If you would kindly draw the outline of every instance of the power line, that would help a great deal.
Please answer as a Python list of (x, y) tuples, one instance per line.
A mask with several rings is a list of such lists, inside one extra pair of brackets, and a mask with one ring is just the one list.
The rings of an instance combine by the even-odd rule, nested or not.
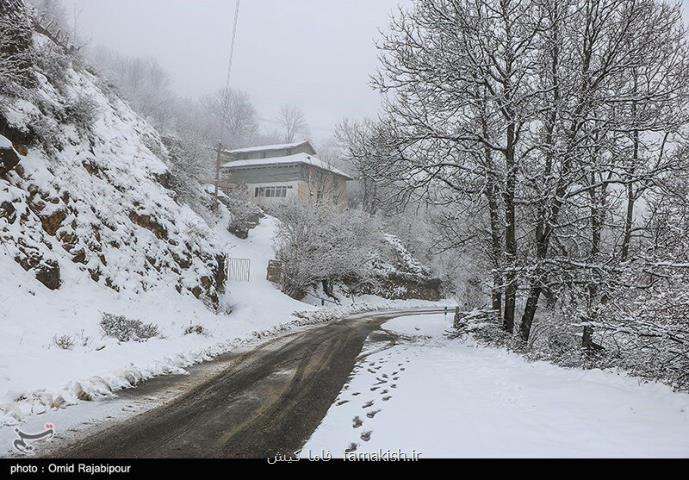
[(236, 0), (235, 9), (233, 30), (231, 43), (227, 75), (226, 82), (226, 88), (229, 92), (230, 87), (233, 62), (237, 32), (239, 13), (240, 4), (240, 0)]
[[(237, 34), (240, 0), (236, 0), (235, 6), (234, 19), (228, 66), (225, 89), (224, 95), (230, 95), (231, 76)], [(216, 210), (218, 206), (218, 201), (220, 177), (220, 169), (222, 145), (221, 141), (225, 134), (227, 129), (227, 111), (223, 111), (223, 122), (221, 134), (221, 139), (218, 144), (216, 162), (214, 201)]]

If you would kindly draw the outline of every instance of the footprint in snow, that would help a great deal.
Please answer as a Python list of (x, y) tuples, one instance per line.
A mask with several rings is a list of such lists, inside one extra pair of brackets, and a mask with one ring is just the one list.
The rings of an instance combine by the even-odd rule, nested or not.
[(367, 408), (371, 407), (374, 403), (374, 401), (372, 400), (368, 402), (361, 407), (363, 408)]
[(381, 410), (376, 410), (372, 411), (366, 413), (367, 417), (371, 419), (375, 417)]
[(360, 435), (361, 440), (368, 442), (369, 441), (371, 437), (372, 431), (367, 431), (363, 433)]
[(388, 378), (388, 375), (386, 374), (382, 374), (383, 379), (384, 378)]
[(374, 387), (370, 388), (370, 391), (375, 391), (379, 389), (381, 387)]
[(393, 397), (389, 396), (384, 397), (382, 399), (383, 401), (387, 401), (391, 399)]
[(354, 392), (353, 391), (352, 396), (356, 396), (360, 395), (360, 392)]
[(336, 406), (340, 406), (345, 404), (349, 402), (349, 400), (342, 400), (338, 402), (337, 401)]
[(397, 388), (397, 385), (395, 384), (391, 384), (390, 387), (393, 388)]
[(356, 416), (353, 420), (353, 425), (352, 423), (353, 428), (358, 428), (363, 425), (363, 420), (358, 416)]
[(358, 444), (354, 443), (350, 443), (350, 445), (345, 449), (345, 453), (349, 453), (354, 452), (357, 450), (358, 446)]
[(388, 393), (388, 390), (383, 390), (379, 393), (382, 395), (384, 395)]

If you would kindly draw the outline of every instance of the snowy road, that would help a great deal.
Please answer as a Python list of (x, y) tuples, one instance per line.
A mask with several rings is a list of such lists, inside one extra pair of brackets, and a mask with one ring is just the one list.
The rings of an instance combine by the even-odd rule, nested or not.
[(291, 455), (299, 449), (317, 427), (347, 380), (369, 334), (390, 318), (390, 314), (370, 314), (365, 318), (334, 323), (282, 337), (250, 352), (237, 356), (229, 367), (175, 400), (49, 454), (56, 457), (101, 458), (161, 457), (266, 458), (278, 453)]
[[(402, 452), (409, 456), (434, 457), (689, 457), (689, 395), (673, 392), (662, 384), (640, 384), (637, 379), (608, 372), (565, 369), (542, 362), (529, 362), (511, 352), (478, 346), (468, 340), (449, 340), (444, 335), (451, 323), (448, 315), (414, 313), (400, 317), (389, 313), (363, 315), (357, 319), (329, 324), (281, 337), (252, 351), (223, 360), (222, 367), (196, 383), (187, 381), (185, 393), (173, 400), (48, 454), (60, 457), (240, 457), (263, 458), (300, 451), (302, 457), (368, 455)], [(132, 395), (151, 395), (151, 389), (167, 390), (177, 380), (160, 378)]]

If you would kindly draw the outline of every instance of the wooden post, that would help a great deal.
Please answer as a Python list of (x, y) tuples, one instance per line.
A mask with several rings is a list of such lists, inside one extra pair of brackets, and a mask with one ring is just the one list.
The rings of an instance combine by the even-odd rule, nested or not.
[(219, 142), (217, 148), (216, 165), (215, 178), (214, 201), (214, 208), (217, 212), (219, 201), (219, 190), (220, 176), (221, 158), (221, 154), (223, 147), (222, 142)]

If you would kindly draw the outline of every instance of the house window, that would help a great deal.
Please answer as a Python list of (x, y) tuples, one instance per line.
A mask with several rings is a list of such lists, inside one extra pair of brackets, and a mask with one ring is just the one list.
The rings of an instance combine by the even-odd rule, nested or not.
[(255, 197), (257, 198), (261, 197), (266, 198), (286, 198), (287, 194), (287, 186), (272, 186), (270, 187), (256, 187), (255, 192)]

